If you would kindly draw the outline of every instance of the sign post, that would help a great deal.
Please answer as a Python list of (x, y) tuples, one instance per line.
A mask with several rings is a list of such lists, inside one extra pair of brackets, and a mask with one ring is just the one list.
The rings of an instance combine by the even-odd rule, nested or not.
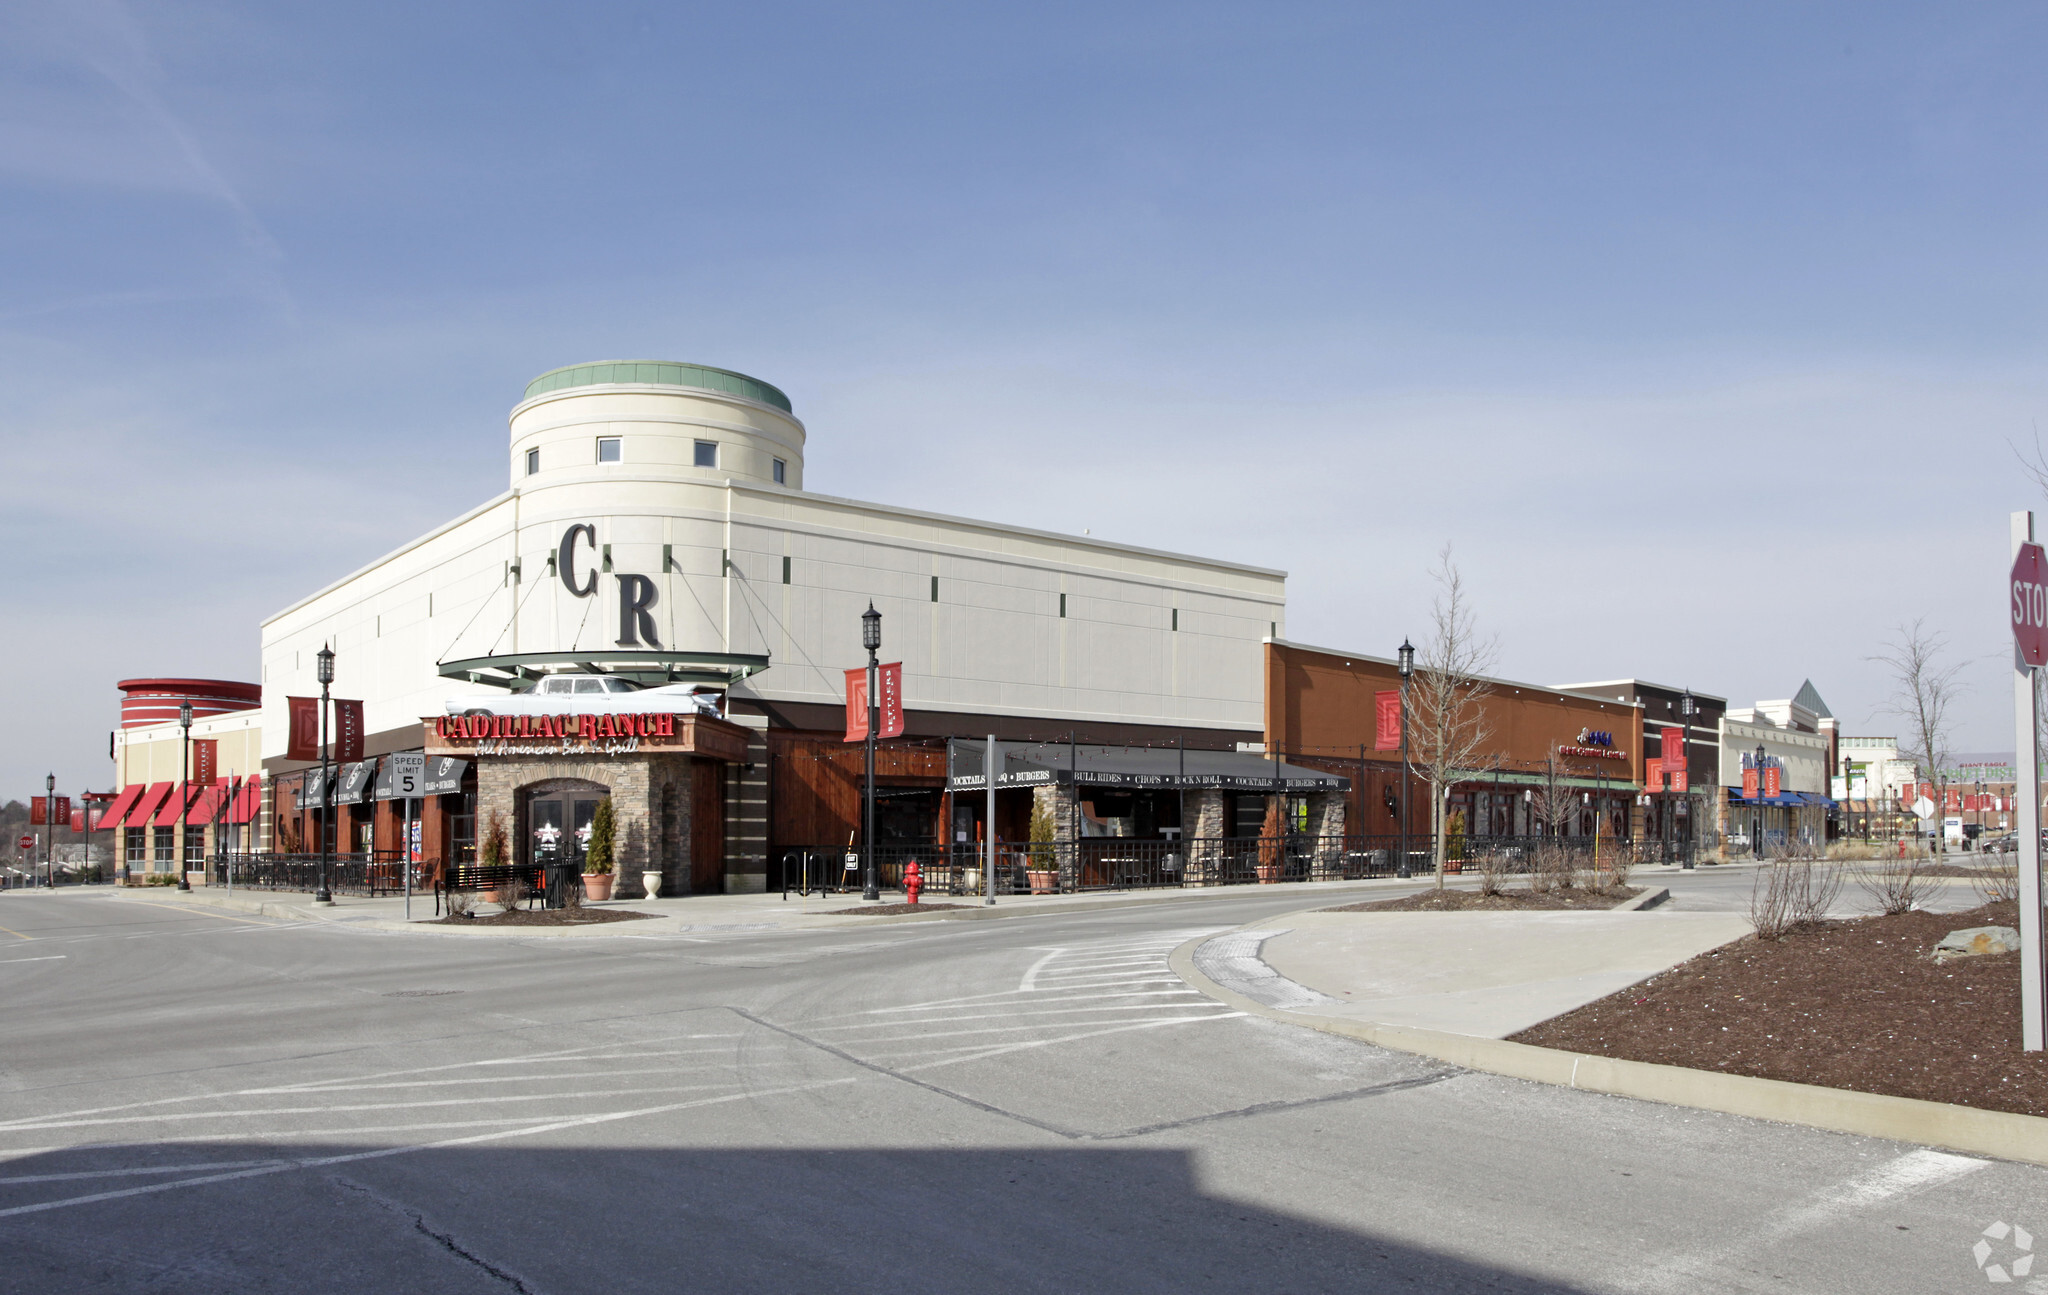
[(2022, 1049), (2037, 1052), (2048, 1048), (2048, 1023), (2044, 1023), (2044, 1004), (2048, 1004), (2048, 975), (2044, 975), (2038, 668), (2048, 663), (2048, 558), (2034, 541), (2032, 511), (2011, 514), (2012, 568), (2008, 587), (2009, 611), (2015, 641), (2014, 686), (2016, 736), (2015, 798), (2021, 944)]
[(386, 758), (395, 796), (402, 804), (404, 846), (402, 860), (404, 894), (403, 920), (409, 922), (416, 854), (414, 839), (415, 817), (414, 801), (424, 798), (423, 786), (426, 776), (424, 752), (401, 752)]

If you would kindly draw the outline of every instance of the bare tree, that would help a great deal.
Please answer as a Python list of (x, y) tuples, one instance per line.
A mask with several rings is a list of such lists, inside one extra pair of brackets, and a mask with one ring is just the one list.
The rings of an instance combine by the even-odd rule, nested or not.
[(1546, 757), (1542, 783), (1533, 789), (1532, 807), (1549, 835), (1562, 838), (1567, 835), (1566, 826), (1582, 807), (1582, 793), (1572, 787), (1568, 780), (1560, 743), (1553, 743)]
[[(1945, 664), (1939, 661), (1946, 644), (1945, 636), (1925, 628), (1923, 618), (1897, 627), (1895, 639), (1887, 643), (1885, 652), (1869, 659), (1885, 667), (1892, 680), (1892, 692), (1883, 710), (1902, 719), (1907, 726), (1904, 755), (1916, 762), (1936, 787), (1937, 814), (1946, 806), (1946, 772), (1951, 762), (1950, 741), (1951, 724), (1950, 711), (1962, 688), (1957, 679), (1964, 663)], [(1937, 851), (1945, 851), (1942, 832), (1936, 830)]]
[(1422, 647), (1410, 702), (1415, 740), (1412, 763), (1431, 790), (1432, 821), (1436, 883), (1442, 889), (1446, 860), (1447, 799), (1452, 786), (1470, 776), (1488, 750), (1492, 734), (1482, 701), (1492, 689), (1484, 677), (1493, 667), (1498, 645), (1493, 638), (1480, 639), (1460, 573), (1447, 544), (1431, 574), (1439, 589), (1432, 605), (1432, 628)]

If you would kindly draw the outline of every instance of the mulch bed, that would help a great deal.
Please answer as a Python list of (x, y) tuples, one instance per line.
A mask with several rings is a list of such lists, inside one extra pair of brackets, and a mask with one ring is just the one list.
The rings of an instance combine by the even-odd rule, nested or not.
[(969, 905), (941, 902), (922, 902), (915, 905), (901, 902), (891, 903), (871, 903), (839, 910), (827, 910), (824, 915), (897, 915), (938, 910), (961, 909), (973, 907)]
[(434, 924), (503, 926), (570, 926), (646, 919), (656, 915), (636, 911), (585, 907), (577, 909), (520, 909), (508, 912), (502, 911), (468, 917), (446, 916), (435, 920)]
[(1438, 891), (1433, 889), (1394, 899), (1358, 903), (1322, 910), (1332, 912), (1402, 911), (1484, 911), (1605, 910), (1639, 896), (1644, 891), (1639, 887), (1619, 887), (1605, 893), (1597, 893), (1578, 888), (1537, 893), (1520, 888), (1487, 896), (1473, 890), (1449, 889)]
[(1519, 1042), (1585, 1053), (2048, 1117), (2048, 1055), (2020, 1052), (2019, 954), (1976, 957), (1936, 964), (1930, 951), (1948, 931), (1987, 925), (2018, 926), (2018, 905), (2007, 901), (1957, 913), (1911, 913), (1828, 923), (1767, 942), (1751, 936), (1512, 1037)]

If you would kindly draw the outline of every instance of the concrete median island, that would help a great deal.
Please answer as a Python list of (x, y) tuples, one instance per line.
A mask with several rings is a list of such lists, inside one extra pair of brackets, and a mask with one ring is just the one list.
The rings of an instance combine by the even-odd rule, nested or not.
[[(1898, 1093), (1837, 1087), (1824, 1067), (1803, 1079), (1671, 1063), (1650, 1049), (1602, 1048), (1586, 1030), (1659, 997), (1658, 984), (1711, 993), (1703, 967), (1738, 962), (1761, 947), (1739, 914), (1623, 913), (1303, 913), (1291, 914), (1181, 945), (1170, 961), (1177, 974), (1212, 997), (1251, 1013), (1486, 1072), (1634, 1098), (2048, 1165), (2048, 1118), (2031, 1113), (2048, 1061), (2017, 1053), (2017, 990), (1995, 998), (2015, 1018), (2008, 1046), (1962, 1042), (1954, 1056), (1966, 1069), (2009, 1062), (2031, 1068), (2003, 1107), (1986, 1098), (1979, 1083)], [(1896, 952), (1921, 959), (1944, 978), (1960, 969), (1934, 963), (1929, 951), (1947, 928), (2002, 916), (1977, 912), (1828, 923), (1829, 930), (1861, 928), (1860, 944), (1896, 934)], [(1678, 1022), (1718, 1035), (1743, 1009), (1731, 987), (1719, 1015), (1706, 1022), (1702, 1002), (1655, 1004), (1663, 1019), (1630, 1037), (1676, 1036)], [(1817, 966), (1780, 982), (1820, 1001), (1837, 995), (1843, 981)], [(1959, 975), (1973, 996), (1990, 985), (2007, 956), (1972, 959), (1984, 968)], [(1862, 993), (1922, 992), (1865, 975)], [(1901, 1000), (1896, 1022), (1926, 1017)], [(1930, 1079), (1940, 1076), (1917, 1058), (1907, 1069)], [(1926, 1093), (1949, 1091), (1956, 1096), (1931, 1101)]]

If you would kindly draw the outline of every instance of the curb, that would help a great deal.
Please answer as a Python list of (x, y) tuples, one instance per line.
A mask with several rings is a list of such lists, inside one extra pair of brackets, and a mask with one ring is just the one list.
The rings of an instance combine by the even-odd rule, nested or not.
[[(1179, 945), (1168, 958), (1171, 969), (1193, 988), (1240, 1011), (1393, 1050), (1429, 1057), (1467, 1069), (1586, 1091), (1818, 1129), (1936, 1147), (2048, 1167), (2048, 1118), (1982, 1110), (1956, 1105), (1569, 1052), (1507, 1041), (1424, 1029), (1321, 1017), (1269, 1007), (1217, 985), (1195, 968), (1194, 951), (1217, 936), (1203, 936)], [(1254, 929), (1276, 919), (1239, 928)]]
[(1632, 899), (1617, 905), (1607, 911), (1615, 912), (1647, 910), (1660, 904), (1671, 897), (1668, 888), (1660, 887), (1654, 890), (1648, 890)]
[[(954, 920), (972, 921), (1062, 914), (1076, 916), (1172, 903), (1201, 903), (1207, 895), (1245, 897), (1264, 888), (1236, 886), (1208, 888), (1195, 895), (1182, 890), (1165, 890), (1083, 902), (1018, 900), (958, 909), (935, 909), (929, 912), (880, 915), (826, 913), (762, 914), (759, 921), (747, 921), (744, 914), (706, 914), (707, 919), (689, 927), (740, 925), (757, 930), (839, 930)], [(197, 888), (187, 895), (164, 887), (162, 896), (176, 903), (229, 909), (266, 917), (334, 925), (354, 930), (525, 939), (537, 937), (601, 937), (609, 935), (654, 934), (634, 923), (609, 923), (588, 927), (509, 927), (442, 925), (427, 917), (408, 921), (377, 917), (350, 917), (347, 901), (333, 908), (317, 907), (309, 902), (289, 903), (209, 893), (212, 888)], [(1316, 884), (1320, 896), (1339, 897), (1386, 887), (1391, 878)], [(685, 918), (686, 913), (666, 912), (649, 915), (655, 920)], [(848, 896), (849, 907), (860, 902), (857, 896)]]

